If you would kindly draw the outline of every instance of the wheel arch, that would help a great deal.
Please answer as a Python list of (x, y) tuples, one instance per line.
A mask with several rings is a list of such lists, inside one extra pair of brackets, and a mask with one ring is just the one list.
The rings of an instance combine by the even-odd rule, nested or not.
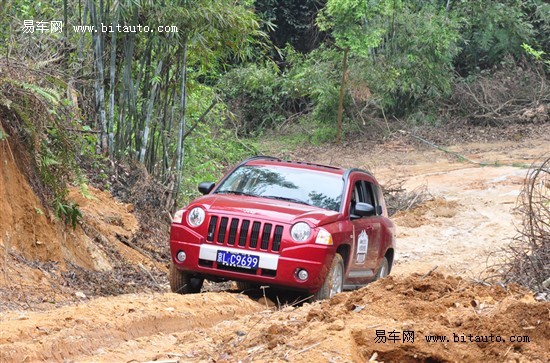
[(348, 244), (343, 244), (339, 245), (336, 251), (336, 253), (340, 254), (342, 256), (344, 263), (344, 270), (347, 271), (349, 264), (349, 260), (351, 248), (352, 247)]
[(393, 248), (389, 248), (386, 252), (384, 256), (385, 257), (387, 258), (389, 267), (388, 274), (391, 272), (393, 266), (394, 258), (394, 253), (395, 253)]

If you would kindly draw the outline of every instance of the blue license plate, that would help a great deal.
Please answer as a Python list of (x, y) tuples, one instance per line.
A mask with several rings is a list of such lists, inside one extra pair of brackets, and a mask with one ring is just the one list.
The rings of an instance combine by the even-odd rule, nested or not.
[(251, 269), (257, 269), (259, 265), (259, 256), (237, 253), (228, 252), (228, 251), (219, 250), (218, 249), (216, 263), (226, 266), (242, 268)]

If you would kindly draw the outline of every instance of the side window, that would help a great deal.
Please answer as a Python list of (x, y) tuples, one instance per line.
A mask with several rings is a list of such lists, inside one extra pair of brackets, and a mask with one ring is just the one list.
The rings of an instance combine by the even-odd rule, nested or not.
[(350, 215), (355, 214), (355, 204), (359, 202), (371, 204), (376, 210), (376, 215), (382, 215), (382, 209), (379, 202), (379, 188), (372, 183), (365, 180), (360, 180), (355, 183), (350, 204)]
[(357, 181), (355, 184), (354, 192), (355, 196), (357, 202), (363, 202), (365, 198), (364, 193), (365, 195), (364, 191), (363, 186), (361, 181)]
[(363, 186), (361, 181), (357, 181), (354, 186), (354, 187), (351, 198), (350, 207), (350, 213), (352, 216), (355, 212), (355, 203), (363, 201), (363, 197), (364, 195), (363, 190)]
[(376, 215), (380, 215), (382, 214), (382, 210), (381, 210), (378, 198), (378, 187), (375, 185), (369, 182), (365, 182), (365, 188), (367, 196), (367, 203), (368, 203), (374, 206), (376, 210)]

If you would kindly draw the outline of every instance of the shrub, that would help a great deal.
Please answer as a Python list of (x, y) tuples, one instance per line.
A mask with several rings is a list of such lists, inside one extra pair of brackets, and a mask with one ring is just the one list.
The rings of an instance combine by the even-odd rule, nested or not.
[(74, 121), (68, 103), (61, 97), (61, 93), (55, 83), (46, 81), (36, 82), (31, 75), (24, 76), (14, 73), (0, 80), (0, 108), (2, 127), (13, 139), (10, 143), (16, 145), (15, 154), (22, 169), (33, 188), (44, 204), (53, 208), (56, 216), (75, 228), (81, 215), (77, 205), (67, 199), (67, 185), (73, 181), (83, 183), (84, 178), (78, 165), (78, 157), (87, 157), (80, 154), (78, 150), (86, 150), (85, 140), (66, 130), (78, 126), (78, 120)]
[(240, 120), (241, 132), (247, 134), (267, 128), (270, 128), (284, 121), (286, 112), (284, 108), (287, 102), (282, 90), (282, 82), (275, 67), (266, 65), (262, 66), (251, 64), (246, 66), (234, 69), (224, 76), (220, 84), (226, 102), (231, 110), (236, 116)]

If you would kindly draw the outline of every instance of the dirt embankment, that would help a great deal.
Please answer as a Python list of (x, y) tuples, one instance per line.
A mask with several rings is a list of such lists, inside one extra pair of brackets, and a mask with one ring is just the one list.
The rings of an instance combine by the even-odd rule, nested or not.
[[(39, 197), (35, 194), (18, 163), (17, 153), (13, 153), (8, 140), (0, 141), (0, 310), (37, 308), (37, 304), (43, 304), (41, 308), (51, 308), (60, 303), (70, 302), (87, 295), (106, 294), (117, 294), (116, 290), (132, 282), (117, 275), (114, 270), (124, 265), (132, 266), (148, 279), (156, 280), (154, 276), (166, 273), (166, 265), (158, 262), (145, 251), (134, 244), (134, 238), (140, 227), (132, 211), (133, 206), (118, 202), (107, 192), (92, 188), (82, 191), (76, 187), (70, 190), (69, 199), (74, 200), (83, 214), (83, 220), (74, 230), (57, 219), (42, 203)], [(96, 281), (103, 277), (108, 281)], [(96, 280), (89, 280), (92, 275)]]
[[(309, 362), (314, 361), (337, 362), (364, 362), (370, 359), (388, 362), (420, 362), (501, 361), (518, 359), (543, 362), (550, 358), (545, 345), (550, 339), (549, 304), (535, 303), (530, 295), (516, 288), (507, 289), (477, 285), (462, 279), (435, 274), (424, 278), (417, 274), (406, 278), (389, 278), (352, 293), (343, 294), (327, 301), (297, 308), (288, 307), (276, 312), (264, 312), (226, 324), (225, 332), (219, 332), (216, 340), (202, 349), (206, 354), (196, 358), (196, 362), (211, 356), (215, 361), (272, 362)], [(178, 347), (179, 352), (189, 352), (198, 342), (182, 342)], [(529, 339), (531, 343), (513, 343), (510, 339), (517, 339), (518, 335)], [(486, 342), (491, 334), (501, 338), (500, 342)], [(480, 337), (481, 342), (469, 342), (469, 334)], [(433, 336), (438, 336), (441, 342), (426, 342)], [(408, 341), (403, 342), (404, 333)], [(455, 334), (460, 342), (455, 342)]]
[(0, 224), (0, 242), (4, 252), (14, 249), (26, 259), (46, 261), (58, 261), (63, 268), (66, 261), (72, 262), (87, 268), (94, 269), (100, 267), (105, 264), (105, 257), (93, 250), (89, 239), (85, 238), (81, 230), (75, 231), (65, 228), (62, 224), (54, 222), (54, 218), (42, 204), (18, 167), (7, 141), (2, 141), (0, 145), (0, 209), (1, 213)]

